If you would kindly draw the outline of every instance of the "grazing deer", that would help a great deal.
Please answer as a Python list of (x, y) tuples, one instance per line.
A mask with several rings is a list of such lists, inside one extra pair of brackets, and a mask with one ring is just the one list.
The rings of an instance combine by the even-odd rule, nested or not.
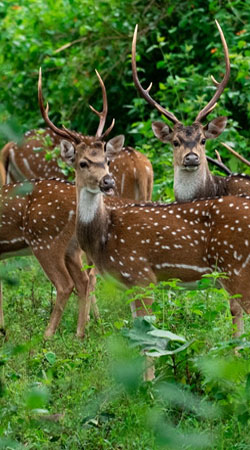
[[(250, 177), (243, 175), (231, 175), (224, 177), (214, 175), (210, 172), (206, 158), (205, 149), (206, 140), (215, 138), (220, 135), (226, 125), (227, 117), (218, 117), (209, 122), (205, 125), (202, 125), (202, 121), (206, 119), (207, 115), (215, 108), (216, 104), (227, 84), (230, 73), (230, 65), (227, 44), (220, 26), (216, 20), (216, 24), (219, 31), (224, 51), (226, 70), (223, 80), (219, 84), (212, 78), (216, 87), (216, 91), (211, 99), (208, 103), (199, 113), (191, 126), (185, 126), (178, 120), (174, 114), (164, 108), (159, 104), (149, 95), (150, 85), (148, 89), (144, 90), (140, 83), (137, 72), (136, 63), (136, 51), (137, 27), (136, 25), (132, 45), (132, 63), (133, 79), (136, 87), (140, 94), (146, 101), (174, 124), (172, 129), (164, 122), (153, 122), (152, 127), (156, 137), (165, 143), (171, 143), (173, 147), (174, 165), (174, 191), (177, 202), (185, 202), (195, 199), (219, 196), (234, 195), (241, 194), (250, 195)], [(231, 302), (231, 311), (236, 329), (235, 336), (239, 336), (243, 330), (242, 311), (238, 303), (233, 299)]]
[[(20, 146), (13, 142), (7, 143), (1, 151), (1, 157), (6, 173), (6, 182), (11, 183), (28, 179), (45, 179), (55, 177), (63, 179), (67, 179), (58, 165), (56, 156), (47, 161), (45, 160), (47, 150), (51, 150), (60, 144), (62, 137), (55, 131), (48, 128), (44, 131), (38, 130), (33, 130), (25, 133), (25, 138)], [(151, 199), (153, 184), (153, 172), (151, 163), (146, 156), (130, 147), (125, 146), (122, 150), (117, 158), (112, 157), (110, 161), (110, 170), (113, 174), (116, 183), (115, 194), (124, 198), (134, 199), (140, 201)], [(107, 96), (105, 86), (98, 72), (96, 71), (101, 86), (103, 99), (103, 110), (101, 113), (97, 111), (91, 106), (92, 111), (96, 113), (99, 117), (100, 121), (96, 136), (101, 136), (108, 112), (108, 107)], [(49, 143), (46, 150), (45, 145), (46, 137)], [(77, 134), (84, 140), (83, 134)]]

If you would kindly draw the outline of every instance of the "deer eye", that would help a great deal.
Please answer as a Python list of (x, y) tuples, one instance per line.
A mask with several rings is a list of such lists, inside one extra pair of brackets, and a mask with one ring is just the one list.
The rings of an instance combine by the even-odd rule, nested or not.
[(85, 168), (89, 166), (88, 165), (86, 161), (81, 161), (79, 164), (81, 168)]
[(175, 147), (179, 146), (179, 142), (176, 140), (174, 140), (173, 143), (174, 147)]
[(107, 160), (107, 165), (110, 166), (111, 161), (109, 160)]
[(201, 141), (201, 144), (204, 145), (205, 145), (206, 141), (206, 139), (204, 137)]

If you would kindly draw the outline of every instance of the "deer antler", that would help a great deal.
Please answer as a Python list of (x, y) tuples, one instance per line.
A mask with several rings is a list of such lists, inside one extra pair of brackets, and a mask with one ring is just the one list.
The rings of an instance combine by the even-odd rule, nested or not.
[(61, 129), (55, 126), (48, 116), (49, 106), (47, 102), (46, 110), (43, 103), (42, 86), (42, 71), (41, 67), (39, 71), (38, 90), (38, 100), (42, 116), (45, 122), (53, 132), (54, 132), (58, 135), (67, 139), (74, 140), (76, 144), (81, 142), (81, 137), (77, 132), (69, 130), (65, 127), (63, 125), (63, 129)]
[(101, 139), (105, 137), (109, 134), (113, 127), (115, 123), (115, 119), (113, 119), (111, 124), (109, 128), (103, 133), (102, 133), (104, 128), (107, 116), (108, 110), (108, 106), (106, 90), (104, 83), (98, 71), (96, 69), (95, 71), (97, 76), (99, 80), (101, 86), (103, 99), (103, 110), (100, 112), (96, 110), (93, 106), (89, 105), (90, 109), (99, 117), (99, 125), (97, 131), (95, 135), (96, 138), (101, 138)]
[(229, 144), (223, 143), (221, 142), (222, 145), (235, 156), (241, 161), (245, 164), (250, 167), (250, 162), (247, 160), (237, 152), (228, 145)]
[(230, 169), (222, 162), (219, 152), (216, 149), (215, 151), (217, 158), (216, 160), (208, 156), (206, 157), (208, 161), (222, 170), (228, 175), (231, 175), (232, 173)]
[(148, 103), (154, 107), (162, 114), (171, 121), (175, 124), (180, 123), (179, 121), (174, 114), (170, 112), (165, 109), (152, 98), (149, 94), (149, 92), (152, 86), (152, 82), (147, 89), (145, 89), (141, 86), (138, 76), (136, 64), (136, 45), (137, 35), (138, 25), (136, 25), (134, 32), (132, 44), (132, 71), (134, 83), (137, 89), (140, 94)]
[(211, 77), (213, 82), (217, 88), (217, 89), (214, 95), (207, 105), (201, 110), (197, 116), (195, 121), (201, 122), (214, 108), (216, 105), (217, 100), (219, 99), (227, 84), (229, 79), (230, 73), (230, 67), (229, 54), (227, 44), (223, 33), (221, 28), (219, 24), (216, 19), (216, 24), (220, 34), (221, 40), (223, 45), (224, 53), (225, 60), (226, 70), (223, 80), (219, 83), (217, 82), (213, 76)]

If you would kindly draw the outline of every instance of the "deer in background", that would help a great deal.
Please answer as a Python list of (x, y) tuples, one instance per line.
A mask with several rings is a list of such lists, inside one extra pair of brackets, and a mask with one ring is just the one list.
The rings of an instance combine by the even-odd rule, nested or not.
[[(55, 177), (66, 180), (67, 176), (63, 174), (62, 170), (58, 165), (56, 156), (46, 162), (46, 156), (45, 141), (47, 137), (52, 145), (48, 145), (47, 150), (52, 150), (60, 144), (60, 140), (66, 135), (61, 135), (47, 127), (44, 131), (38, 130), (29, 131), (24, 134), (25, 138), (21, 145), (11, 142), (7, 143), (1, 151), (1, 157), (6, 173), (3, 177), (7, 183), (11, 183), (28, 179), (45, 179)], [(116, 184), (116, 195), (137, 200), (151, 200), (153, 184), (153, 172), (151, 163), (146, 156), (130, 147), (126, 146), (122, 150), (117, 158), (113, 157), (110, 161), (110, 170), (113, 174)], [(107, 95), (104, 83), (97, 71), (96, 71), (102, 91), (103, 103), (103, 112), (98, 112), (90, 105), (93, 112), (99, 116), (100, 122), (95, 136), (101, 136), (108, 112), (108, 108)], [(83, 134), (78, 133), (78, 135), (84, 138)], [(112, 126), (114, 125), (114, 120)]]
[[(171, 143), (173, 147), (174, 179), (174, 191), (177, 202), (184, 202), (201, 198), (242, 194), (250, 195), (250, 177), (243, 175), (231, 175), (224, 177), (214, 175), (210, 172), (206, 158), (205, 149), (205, 144), (207, 139), (214, 139), (222, 133), (226, 125), (227, 117), (218, 117), (204, 125), (202, 123), (215, 107), (228, 82), (230, 74), (230, 64), (227, 44), (220, 26), (216, 20), (224, 51), (226, 70), (223, 80), (219, 83), (212, 77), (213, 81), (216, 86), (216, 90), (212, 98), (208, 103), (198, 114), (194, 122), (191, 126), (186, 126), (181, 123), (173, 113), (165, 109), (152, 98), (149, 93), (152, 83), (146, 91), (141, 85), (138, 76), (136, 65), (136, 53), (137, 25), (135, 28), (132, 45), (132, 65), (133, 79), (136, 87), (141, 96), (152, 106), (156, 108), (159, 112), (174, 124), (172, 129), (164, 122), (158, 121), (152, 123), (152, 128), (155, 135), (158, 139), (165, 143)], [(238, 336), (243, 332), (242, 310), (238, 302), (231, 299), (230, 306), (236, 331), (234, 336)]]
[[(56, 300), (51, 316), (49, 324), (45, 332), (45, 338), (53, 335), (60, 321), (66, 303), (74, 287), (78, 295), (79, 303), (79, 313), (77, 329), (77, 335), (82, 338), (86, 318), (85, 309), (88, 292), (88, 275), (80, 269), (82, 265), (81, 258), (82, 252), (74, 236), (75, 222), (75, 186), (63, 180), (35, 180), (29, 183), (29, 188), (32, 184), (32, 192), (21, 193), (23, 189), (27, 191), (24, 183), (9, 184), (2, 187), (0, 191), (0, 199), (1, 203), (0, 212), (1, 216), (0, 231), (0, 259), (5, 259), (13, 256), (34, 255), (37, 259), (47, 276), (56, 288), (57, 293)], [(0, 328), (4, 328), (3, 312), (1, 309), (0, 320)]]

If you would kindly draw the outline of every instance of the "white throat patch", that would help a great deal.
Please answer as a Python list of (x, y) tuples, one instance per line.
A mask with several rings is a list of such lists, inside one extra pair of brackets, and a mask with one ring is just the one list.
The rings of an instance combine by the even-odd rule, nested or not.
[(96, 191), (91, 191), (85, 188), (82, 188), (80, 192), (79, 198), (78, 201), (78, 214), (80, 222), (88, 223), (92, 221), (93, 220), (98, 209), (100, 205), (102, 194), (99, 190), (95, 192)]
[(194, 199), (199, 192), (200, 189), (203, 188), (206, 182), (206, 170), (200, 171), (202, 170), (190, 171), (185, 171), (176, 166), (174, 176), (174, 188), (175, 196), (177, 196), (179, 200), (184, 201), (189, 201)]

